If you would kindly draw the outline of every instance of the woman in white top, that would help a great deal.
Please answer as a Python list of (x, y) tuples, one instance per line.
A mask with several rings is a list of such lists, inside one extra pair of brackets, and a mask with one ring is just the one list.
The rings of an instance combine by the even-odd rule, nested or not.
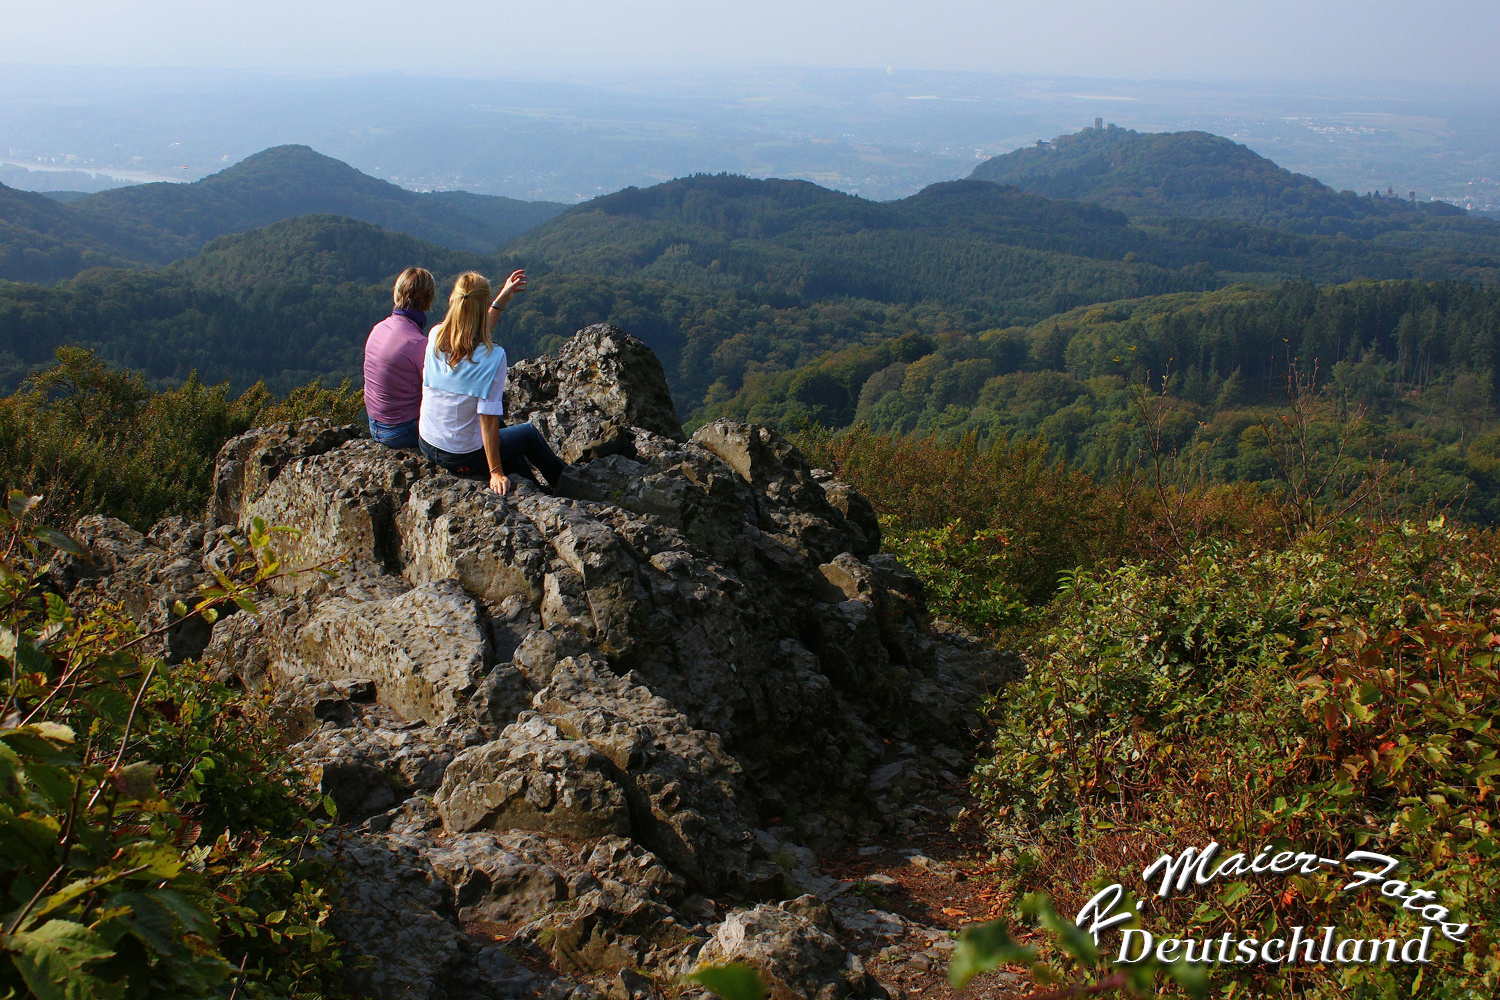
[(492, 342), (491, 331), (508, 301), (527, 286), (524, 271), (516, 270), (491, 302), (488, 279), (474, 271), (460, 275), (455, 284), (444, 320), (429, 334), (423, 368), (423, 388), (418, 427), (420, 452), (457, 475), (483, 478), (486, 471), (491, 490), (504, 496), (509, 490), (508, 475), (519, 475), (536, 481), (533, 466), (541, 470), (551, 488), (557, 486), (565, 464), (550, 448), (532, 423), (524, 423), (504, 428), (500, 426), (507, 369), (506, 352)]

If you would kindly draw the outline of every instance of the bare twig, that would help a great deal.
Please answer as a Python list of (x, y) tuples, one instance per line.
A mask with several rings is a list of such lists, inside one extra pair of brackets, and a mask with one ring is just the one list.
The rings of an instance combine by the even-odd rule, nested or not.
[(248, 959), (248, 949), (242, 957), (236, 982), (229, 997), (229, 1000), (234, 1000), (241, 985), (243, 986), (245, 970)]
[(92, 809), (99, 795), (108, 784), (112, 774), (118, 771), (129, 743), (130, 734), (136, 714), (142, 699), (155, 673), (159, 661), (153, 660), (139, 688), (126, 721), (119, 748), (114, 762), (101, 778), (87, 804), (86, 809)]
[(65, 863), (58, 866), (38, 888), (30, 899), (13, 920), (10, 925), (5, 931), (6, 936), (13, 935), (22, 924), (31, 911), (36, 905), (53, 882), (65, 870)]
[[(1166, 419), (1179, 406), (1179, 401), (1168, 395), (1170, 372), (1162, 376), (1160, 393), (1154, 392), (1151, 387), (1149, 373), (1146, 382), (1131, 384), (1131, 400), (1141, 420), (1147, 452), (1151, 458), (1152, 485), (1173, 547), (1178, 554), (1186, 554), (1190, 538), (1184, 515), (1188, 508), (1193, 473), (1191, 467), (1184, 467), (1182, 455), (1178, 449), (1168, 447), (1165, 432)], [(1154, 537), (1150, 540), (1164, 556), (1172, 554)]]
[(1258, 420), (1276, 476), (1285, 487), (1285, 503), (1278, 505), (1278, 515), (1289, 542), (1303, 532), (1318, 529), (1368, 505), (1372, 498), (1384, 499), (1384, 466), (1363, 473), (1352, 467), (1351, 450), (1367, 412), (1365, 405), (1335, 407), (1334, 418), (1336, 428), (1330, 456), (1319, 443), (1315, 409), (1320, 394), (1317, 361), (1310, 376), (1303, 373), (1294, 361), (1289, 364), (1287, 379), (1288, 406), (1271, 419), (1263, 413)]

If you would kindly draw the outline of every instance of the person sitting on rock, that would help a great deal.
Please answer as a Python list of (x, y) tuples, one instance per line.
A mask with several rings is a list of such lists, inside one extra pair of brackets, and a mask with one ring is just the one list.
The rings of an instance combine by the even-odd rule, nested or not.
[(524, 270), (514, 271), (491, 302), (488, 279), (474, 271), (459, 276), (451, 293), (445, 319), (431, 333), (424, 356), (418, 444), (423, 455), (459, 476), (488, 479), (491, 490), (504, 496), (510, 489), (508, 474), (536, 481), (533, 465), (542, 472), (551, 488), (557, 489), (565, 465), (530, 422), (500, 427), (507, 370), (506, 351), (492, 342), (492, 329), (509, 300), (527, 286)]
[(426, 341), (425, 337), (426, 311), (432, 305), (436, 289), (432, 274), (423, 268), (407, 267), (397, 278), (393, 292), (394, 308), (391, 316), (376, 325), (367, 338), (364, 357), (365, 403), (371, 435), (377, 441), (390, 447), (414, 449), (418, 448), (418, 422), (422, 391), (422, 367)]

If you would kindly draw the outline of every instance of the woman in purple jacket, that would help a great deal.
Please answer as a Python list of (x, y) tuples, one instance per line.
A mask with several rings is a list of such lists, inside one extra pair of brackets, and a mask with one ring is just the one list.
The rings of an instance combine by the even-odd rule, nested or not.
[(415, 449), (419, 446), (418, 425), (422, 395), (423, 359), (427, 344), (425, 335), (426, 311), (432, 305), (436, 290), (433, 275), (423, 268), (409, 267), (398, 276), (393, 292), (394, 308), (392, 315), (375, 326), (367, 339), (364, 358), (365, 402), (372, 438), (390, 447)]

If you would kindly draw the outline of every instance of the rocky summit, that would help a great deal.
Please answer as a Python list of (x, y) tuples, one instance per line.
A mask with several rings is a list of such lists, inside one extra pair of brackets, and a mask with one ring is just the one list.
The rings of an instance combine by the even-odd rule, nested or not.
[[(256, 429), (224, 445), (206, 520), (166, 519), (144, 535), (111, 518), (84, 518), (77, 530), (90, 558), (64, 560), (57, 576), (74, 601), (117, 600), (144, 622), (166, 626), (162, 655), (210, 663), (224, 677), (263, 694), (312, 791), (336, 803), (338, 824), (326, 847), (344, 874), (337, 932), (369, 960), (354, 972), (359, 992), (377, 998), (657, 997), (700, 963), (743, 961), (759, 969), (772, 998), (883, 996), (885, 989), (844, 942), (873, 919), (868, 902), (819, 869), (819, 855), (905, 833), (958, 800), (930, 794), (960, 769), (977, 730), (976, 706), (1005, 679), (1005, 661), (976, 642), (929, 620), (920, 581), (880, 548), (880, 526), (868, 501), (767, 428), (722, 419), (684, 435), (656, 356), (621, 329), (597, 325), (577, 333), (556, 355), (516, 364), (507, 395), (509, 420), (530, 420), (572, 465), (554, 491), (523, 482), (507, 497), (371, 440), (360, 428), (315, 421)], [(229, 564), (252, 519), (297, 530), (275, 537), (283, 567), (322, 569), (278, 577), (256, 611), (226, 615), (211, 627), (171, 612)]]

